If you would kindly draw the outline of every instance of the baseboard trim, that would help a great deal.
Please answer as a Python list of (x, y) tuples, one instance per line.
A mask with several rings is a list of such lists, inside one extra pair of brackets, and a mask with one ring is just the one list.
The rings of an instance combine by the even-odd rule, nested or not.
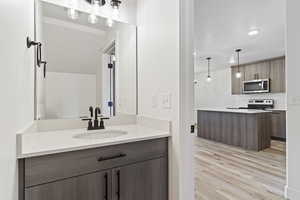
[(285, 186), (285, 190), (284, 194), (286, 199), (291, 200), (296, 200), (300, 199), (300, 191), (290, 187), (287, 185)]

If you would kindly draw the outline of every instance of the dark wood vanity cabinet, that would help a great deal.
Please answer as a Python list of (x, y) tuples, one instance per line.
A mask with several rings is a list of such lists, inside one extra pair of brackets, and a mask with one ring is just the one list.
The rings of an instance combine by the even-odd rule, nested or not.
[(168, 143), (167, 139), (154, 139), (154, 140), (131, 143), (78, 151), (62, 153), (44, 156), (23, 159), (19, 160), (20, 181), (19, 194), (20, 200), (142, 200), (168, 200)]
[[(113, 195), (113, 200), (168, 200), (167, 175), (167, 158), (161, 158), (131, 165), (121, 167), (113, 170)], [(117, 197), (119, 193), (120, 197)]]
[(88, 200), (96, 200), (107, 199), (110, 191), (110, 185), (111, 181), (110, 179), (111, 175), (111, 171), (103, 171), (80, 176), (57, 181), (49, 183), (27, 188), (25, 190), (25, 200), (77, 200), (81, 199)]

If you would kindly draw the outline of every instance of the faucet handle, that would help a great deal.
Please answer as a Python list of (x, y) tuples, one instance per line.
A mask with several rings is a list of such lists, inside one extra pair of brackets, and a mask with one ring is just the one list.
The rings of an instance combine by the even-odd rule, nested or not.
[(90, 117), (93, 118), (93, 107), (91, 106), (89, 107)]
[(100, 119), (101, 121), (111, 119), (108, 117), (100, 116)]
[(105, 129), (104, 122), (103, 120), (107, 120), (110, 118), (106, 117), (100, 117), (100, 127), (98, 128), (103, 129)]

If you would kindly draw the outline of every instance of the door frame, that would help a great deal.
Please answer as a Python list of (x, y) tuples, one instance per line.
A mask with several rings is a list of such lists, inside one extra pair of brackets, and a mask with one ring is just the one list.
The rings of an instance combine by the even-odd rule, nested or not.
[(179, 188), (179, 199), (182, 200), (187, 199), (194, 200), (195, 196), (194, 178), (194, 174), (193, 143), (193, 137), (191, 134), (191, 126), (194, 122), (194, 59), (193, 55), (194, 49), (194, 0), (179, 0), (179, 4), (180, 8), (179, 13), (179, 28), (180, 26), (179, 34), (180, 38), (179, 45), (180, 52), (179, 69), (179, 138), (179, 142), (180, 162), (178, 171), (180, 175), (179, 179), (180, 183), (178, 184)]

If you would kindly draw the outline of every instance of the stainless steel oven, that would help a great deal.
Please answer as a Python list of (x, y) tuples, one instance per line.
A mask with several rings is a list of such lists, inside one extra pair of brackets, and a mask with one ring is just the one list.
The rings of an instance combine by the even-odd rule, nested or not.
[(245, 81), (243, 83), (243, 93), (245, 94), (262, 93), (269, 93), (270, 91), (270, 80), (268, 79), (259, 79), (261, 80), (257, 80)]

